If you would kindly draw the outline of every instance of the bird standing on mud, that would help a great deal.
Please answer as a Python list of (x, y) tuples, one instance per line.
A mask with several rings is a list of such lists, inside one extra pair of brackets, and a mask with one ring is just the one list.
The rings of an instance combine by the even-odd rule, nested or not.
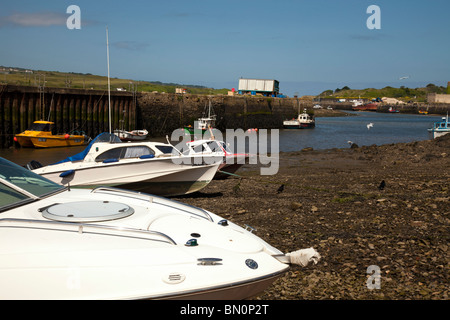
[(385, 186), (386, 185), (384, 180), (382, 180), (379, 186), (378, 185), (378, 189), (381, 190), (379, 191), (384, 190)]

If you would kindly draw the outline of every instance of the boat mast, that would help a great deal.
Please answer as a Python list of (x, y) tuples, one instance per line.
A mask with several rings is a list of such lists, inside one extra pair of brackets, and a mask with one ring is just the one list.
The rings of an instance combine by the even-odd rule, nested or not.
[(108, 79), (108, 100), (109, 118), (109, 130), (110, 136), (112, 132), (111, 127), (111, 106), (110, 87), (110, 78), (109, 59), (109, 48), (108, 31), (108, 27), (106, 27), (106, 33), (107, 51), (107, 61)]
[(209, 120), (211, 116), (211, 100), (209, 100), (208, 115)]

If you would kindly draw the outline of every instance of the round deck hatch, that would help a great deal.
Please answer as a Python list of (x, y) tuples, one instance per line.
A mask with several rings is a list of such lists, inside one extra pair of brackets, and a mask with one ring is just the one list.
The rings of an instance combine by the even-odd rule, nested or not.
[(75, 202), (56, 204), (45, 208), (42, 212), (43, 217), (53, 220), (68, 222), (93, 222), (113, 220), (126, 217), (134, 213), (134, 209), (125, 204), (116, 202), (104, 201), (81, 201)]

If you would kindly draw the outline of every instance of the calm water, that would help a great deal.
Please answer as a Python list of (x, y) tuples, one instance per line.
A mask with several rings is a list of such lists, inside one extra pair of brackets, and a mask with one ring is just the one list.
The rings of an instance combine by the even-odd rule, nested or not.
[[(352, 141), (360, 146), (377, 144), (378, 145), (402, 142), (408, 142), (426, 140), (432, 138), (427, 130), (435, 122), (440, 120), (442, 116), (408, 115), (410, 114), (363, 112), (350, 112), (356, 116), (340, 117), (326, 117), (316, 118), (316, 127), (313, 129), (300, 129), (302, 130), (288, 129), (280, 130), (280, 152), (297, 151), (307, 147), (313, 147), (314, 149), (345, 148), (349, 147), (348, 141)], [(373, 123), (373, 127), (367, 128), (368, 123)]]
[[(324, 117), (316, 118), (316, 127), (312, 129), (283, 129), (279, 131), (280, 143), (279, 148), (281, 152), (298, 151), (306, 147), (312, 147), (316, 150), (334, 148), (349, 148), (348, 141), (352, 141), (360, 146), (377, 144), (378, 145), (402, 142), (410, 142), (431, 139), (427, 129), (431, 127), (432, 123), (441, 120), (441, 116), (410, 115), (402, 114), (393, 114), (369, 112), (352, 112), (356, 116), (338, 117)], [(0, 149), (0, 156), (21, 165), (25, 164), (32, 160), (36, 160), (45, 165), (50, 164), (77, 153), (84, 149), (84, 147), (72, 147), (70, 148), (35, 149), (30, 148), (16, 149)], [(368, 123), (373, 123), (373, 128), (367, 129)], [(153, 140), (165, 142), (165, 138), (159, 138)]]

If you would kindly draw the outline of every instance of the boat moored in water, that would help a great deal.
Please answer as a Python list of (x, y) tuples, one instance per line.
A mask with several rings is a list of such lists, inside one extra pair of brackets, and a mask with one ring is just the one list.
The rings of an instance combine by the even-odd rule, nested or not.
[(141, 141), (146, 139), (149, 132), (145, 129), (141, 129), (143, 130), (134, 130), (130, 131), (122, 130), (115, 130), (114, 133), (115, 134), (119, 137), (121, 141)]
[(19, 143), (21, 147), (47, 148), (52, 147), (60, 147), (79, 146), (87, 144), (90, 138), (83, 134), (68, 134), (70, 133), (53, 135), (52, 132), (52, 127), (55, 123), (48, 121), (35, 121), (28, 129), (21, 133), (15, 135), (14, 140)]
[(366, 103), (368, 104), (357, 105), (352, 107), (352, 110), (357, 111), (377, 111), (378, 105), (377, 103)]
[(433, 134), (433, 138), (436, 138), (444, 135), (449, 133), (450, 131), (450, 125), (448, 115), (448, 113), (446, 117), (442, 117), (442, 121), (436, 122), (434, 123), (432, 127), (428, 129), (429, 132)]
[(36, 299), (43, 300), (84, 299), (246, 299), (264, 290), (289, 269), (290, 264), (306, 265), (310, 262), (317, 263), (321, 256), (312, 248), (300, 250), (285, 254), (249, 231), (209, 211), (153, 195), (106, 187), (91, 189), (66, 188), (4, 159), (0, 158), (0, 278), (0, 299)]
[(310, 115), (304, 109), (303, 113), (299, 114), (297, 118), (298, 119), (287, 120), (283, 121), (283, 127), (287, 129), (295, 129), (314, 128), (315, 126), (315, 122), (314, 117)]
[(391, 113), (399, 113), (399, 110), (392, 108), (394, 107), (389, 107), (388, 112)]

